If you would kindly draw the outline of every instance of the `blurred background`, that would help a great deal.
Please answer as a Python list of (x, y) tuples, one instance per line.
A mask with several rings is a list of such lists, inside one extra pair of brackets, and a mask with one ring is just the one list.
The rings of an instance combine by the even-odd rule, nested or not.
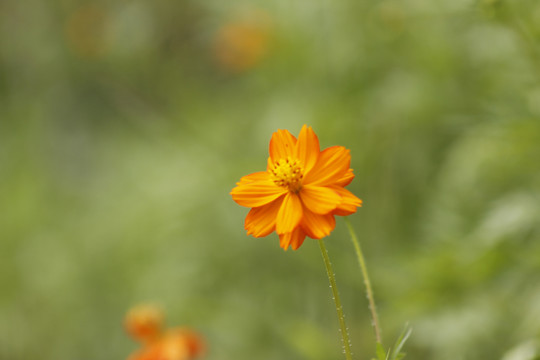
[[(540, 355), (540, 5), (537, 0), (435, 0), (195, 1), (144, 1), (0, 0), (0, 360), (124, 359), (138, 347), (123, 331), (123, 317), (130, 307), (144, 301), (161, 304), (170, 325), (189, 326), (204, 334), (209, 345), (208, 360), (243, 359), (338, 359), (342, 356), (337, 319), (318, 245), (309, 238), (298, 251), (281, 251), (276, 234), (259, 240), (246, 235), (242, 225), (248, 210), (235, 204), (228, 193), (242, 175), (265, 169), (270, 136), (278, 127), (297, 134), (304, 123), (314, 127), (323, 148), (339, 144), (351, 149), (356, 178), (349, 187), (365, 204), (351, 219), (364, 249), (379, 308), (385, 345), (390, 346), (408, 321), (414, 332), (405, 348), (408, 359), (464, 360), (471, 359), (533, 360)], [(374, 339), (358, 264), (342, 218), (326, 243), (336, 271), (356, 359), (370, 359), (374, 352)]]

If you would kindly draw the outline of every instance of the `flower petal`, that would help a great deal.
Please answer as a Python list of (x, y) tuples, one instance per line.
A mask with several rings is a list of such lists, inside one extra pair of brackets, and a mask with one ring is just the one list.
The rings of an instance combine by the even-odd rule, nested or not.
[(263, 237), (268, 235), (275, 230), (276, 218), (281, 205), (281, 201), (274, 201), (267, 205), (251, 209), (246, 217), (245, 222), (245, 229), (247, 230), (247, 234), (256, 237)]
[(353, 172), (353, 169), (349, 169), (342, 178), (337, 181), (334, 185), (338, 185), (339, 186), (344, 187), (350, 184), (354, 178), (355, 176)]
[(269, 152), (273, 163), (281, 159), (285, 159), (289, 156), (294, 157), (294, 151), (297, 140), (289, 131), (285, 130), (279, 130), (276, 132), (274, 132), (270, 141)]
[(273, 168), (274, 168), (274, 164), (271, 157), (268, 157), (267, 162), (267, 171), (269, 174), (270, 177), (270, 173)]
[(313, 213), (308, 209), (304, 209), (304, 212), (301, 224), (302, 228), (308, 236), (315, 239), (319, 239), (329, 235), (335, 227), (335, 217), (331, 214), (321, 215)]
[(281, 234), (288, 233), (293, 231), (295, 227), (297, 227), (302, 217), (303, 211), (303, 207), (299, 197), (297, 194), (288, 192), (285, 196), (277, 215), (276, 224), (276, 233)]
[(335, 215), (346, 216), (356, 212), (358, 207), (362, 207), (362, 200), (357, 197), (348, 190), (344, 188), (337, 186), (330, 187), (340, 194), (342, 198), (342, 202), (338, 206), (332, 213)]
[(299, 226), (292, 232), (288, 233), (279, 235), (280, 241), (280, 245), (284, 250), (288, 250), (289, 244), (293, 250), (297, 250), (303, 243), (305, 239), (306, 235), (304, 231)]
[(297, 250), (303, 243), (305, 239), (306, 235), (304, 231), (303, 231), (301, 227), (296, 227), (298, 228), (294, 230), (291, 237), (291, 241), (290, 243), (293, 250)]
[(314, 132), (311, 127), (304, 125), (301, 130), (296, 145), (296, 156), (302, 163), (304, 168), (304, 172), (309, 172), (313, 167), (316, 164), (320, 151), (319, 141), (317, 136)]
[(306, 185), (301, 188), (300, 195), (303, 204), (310, 210), (315, 213), (320, 214), (326, 214), (330, 212), (335, 209), (342, 201), (340, 194), (333, 189), (333, 188), (309, 185)]
[(345, 176), (350, 166), (350, 151), (342, 146), (334, 146), (324, 150), (320, 154), (317, 162), (311, 171), (306, 174), (304, 178), (304, 184), (310, 184), (323, 186), (335, 183)]
[(259, 181), (245, 182), (232, 189), (231, 194), (235, 202), (242, 206), (249, 207), (259, 207), (267, 204), (277, 199), (288, 191), (281, 187), (276, 186), (275, 183), (270, 180), (257, 180)]
[(264, 180), (268, 180), (270, 178), (270, 174), (269, 173), (265, 171), (260, 171), (262, 172), (258, 172), (247, 175), (242, 177), (238, 183), (237, 181), (237, 185), (242, 185), (256, 181)]
[(279, 235), (280, 243), (280, 247), (282, 248), (286, 251), (290, 245), (292, 233), (287, 233), (285, 234), (281, 234)]

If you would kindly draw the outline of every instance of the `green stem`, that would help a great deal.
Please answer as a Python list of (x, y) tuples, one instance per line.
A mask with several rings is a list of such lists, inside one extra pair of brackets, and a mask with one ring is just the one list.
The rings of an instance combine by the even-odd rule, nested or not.
[(343, 344), (345, 356), (347, 360), (352, 360), (352, 355), (350, 347), (350, 343), (348, 334), (348, 330), (346, 326), (341, 303), (334, 274), (326, 248), (322, 239), (319, 239), (319, 244), (323, 258), (331, 288), (340, 326), (340, 330), (342, 337)]
[(348, 218), (345, 216), (345, 221), (347, 226), (353, 243), (355, 248), (358, 260), (361, 270), (363, 277), (370, 309), (372, 318), (372, 324), (374, 328), (375, 332), (376, 339), (378, 343), (382, 344), (381, 331), (375, 303), (374, 298), (373, 292), (366, 265), (363, 253), (360, 246), (358, 239), (354, 230)]

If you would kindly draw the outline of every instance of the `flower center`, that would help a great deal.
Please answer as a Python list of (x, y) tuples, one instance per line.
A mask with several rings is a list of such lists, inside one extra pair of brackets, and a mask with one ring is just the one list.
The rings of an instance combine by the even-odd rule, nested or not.
[(273, 180), (276, 185), (287, 188), (292, 192), (297, 193), (300, 191), (302, 185), (303, 173), (304, 170), (301, 163), (298, 159), (294, 159), (290, 157), (283, 158), (275, 162), (271, 173), (273, 176)]

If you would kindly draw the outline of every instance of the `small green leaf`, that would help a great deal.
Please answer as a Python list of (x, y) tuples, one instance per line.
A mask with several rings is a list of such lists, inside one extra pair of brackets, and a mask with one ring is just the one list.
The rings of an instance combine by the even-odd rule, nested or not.
[(405, 343), (409, 337), (412, 331), (412, 327), (411, 329), (407, 324), (405, 328), (397, 340), (392, 353), (391, 360), (398, 360), (402, 359), (405, 355), (405, 353), (401, 352), (402, 349)]
[(387, 360), (388, 358), (386, 352), (381, 343), (377, 343), (376, 348), (376, 352), (378, 360)]

